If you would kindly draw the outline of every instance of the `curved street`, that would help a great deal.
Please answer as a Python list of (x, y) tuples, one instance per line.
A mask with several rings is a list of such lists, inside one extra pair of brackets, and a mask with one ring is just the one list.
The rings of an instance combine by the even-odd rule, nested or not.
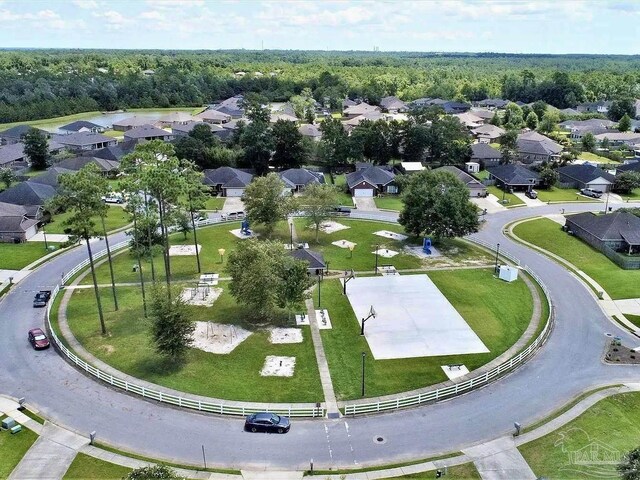
[[(379, 465), (424, 458), (454, 451), (499, 437), (512, 431), (514, 420), (525, 425), (543, 417), (581, 392), (597, 386), (636, 380), (638, 367), (605, 365), (602, 361), (607, 332), (619, 335), (628, 344), (640, 343), (637, 338), (619, 328), (605, 316), (591, 292), (570, 272), (542, 255), (512, 241), (502, 234), (504, 225), (520, 218), (560, 212), (564, 206), (567, 213), (594, 210), (595, 204), (567, 204), (513, 209), (487, 216), (487, 221), (474, 237), (492, 244), (500, 243), (500, 252), (507, 252), (532, 269), (547, 286), (556, 309), (556, 325), (547, 343), (529, 362), (506, 377), (482, 389), (439, 403), (375, 416), (329, 420), (295, 420), (288, 435), (259, 435), (243, 432), (243, 419), (217, 417), (157, 404), (111, 389), (76, 370), (52, 349), (35, 353), (26, 340), (28, 328), (44, 325), (44, 309), (33, 309), (31, 303), (36, 290), (54, 286), (63, 273), (86, 258), (86, 247), (80, 247), (53, 258), (25, 278), (0, 301), (0, 377), (3, 393), (16, 397), (23, 397), (52, 421), (86, 436), (96, 430), (98, 441), (155, 458), (194, 464), (201, 463), (203, 444), (209, 465), (250, 469), (307, 469), (311, 458), (318, 469)], [(357, 215), (353, 216), (394, 220), (397, 214), (374, 212)], [(126, 235), (120, 233), (110, 237), (112, 244), (124, 240)], [(92, 243), (95, 252), (103, 248), (103, 242)], [(385, 443), (375, 442), (375, 437), (384, 437)], [(202, 381), (216, 381), (214, 377)]]

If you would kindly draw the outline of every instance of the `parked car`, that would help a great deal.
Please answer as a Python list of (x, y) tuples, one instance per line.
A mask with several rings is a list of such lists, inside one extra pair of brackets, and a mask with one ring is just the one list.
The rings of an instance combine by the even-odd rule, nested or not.
[(350, 207), (344, 206), (337, 206), (333, 208), (335, 212), (341, 214), (350, 214), (352, 209)]
[(51, 296), (52, 291), (48, 290), (42, 290), (37, 293), (36, 294), (33, 301), (33, 306), (34, 308), (38, 308), (45, 307), (47, 304)]
[(43, 331), (39, 328), (34, 328), (28, 331), (28, 340), (31, 344), (34, 349), (37, 350), (49, 348), (50, 344), (49, 340)]
[(120, 204), (124, 203), (124, 199), (122, 195), (117, 193), (111, 193), (107, 195), (102, 197), (101, 198), (103, 202), (108, 203)]
[(525, 192), (525, 196), (531, 199), (537, 199), (538, 197), (538, 195), (536, 191), (534, 190), (528, 190)]
[(255, 413), (246, 417), (245, 424), (245, 429), (254, 432), (261, 431), (268, 432), (285, 433), (289, 431), (290, 427), (290, 423), (289, 418), (268, 412), (258, 412), (260, 413)]
[(580, 189), (580, 193), (583, 195), (594, 198), (601, 198), (602, 196), (602, 192), (598, 190), (588, 188)]

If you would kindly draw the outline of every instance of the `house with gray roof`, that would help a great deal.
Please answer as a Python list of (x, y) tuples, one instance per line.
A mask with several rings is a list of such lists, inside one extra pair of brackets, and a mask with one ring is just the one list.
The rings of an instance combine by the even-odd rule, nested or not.
[(27, 214), (27, 209), (23, 206), (4, 203), (0, 202), (0, 243), (19, 243), (27, 241), (37, 233), (39, 220), (36, 218), (30, 218)]
[(12, 143), (4, 146), (0, 146), (0, 168), (13, 168), (26, 167), (28, 159), (24, 151), (24, 143)]
[[(0, 133), (0, 145), (8, 145), (17, 143), (22, 141), (22, 137), (28, 133), (33, 127), (29, 125), (17, 125), (1, 132)], [(35, 128), (49, 138), (50, 138), (51, 134), (44, 130)]]
[(378, 166), (370, 165), (364, 168), (361, 168), (351, 173), (346, 175), (346, 180), (349, 190), (354, 197), (372, 197), (379, 194), (384, 193), (394, 194), (398, 193), (398, 188), (395, 182), (395, 174)]
[(408, 107), (407, 104), (395, 96), (389, 96), (383, 97), (380, 101), (380, 106), (383, 111), (390, 113), (403, 113), (408, 111)]
[(475, 102), (476, 106), (495, 110), (497, 109), (501, 109), (505, 108), (509, 101), (498, 98), (489, 98)]
[(596, 135), (610, 131), (613, 132), (618, 132), (614, 128), (617, 123), (604, 119), (589, 119), (587, 120), (567, 120), (559, 124), (559, 127), (570, 132), (569, 138), (573, 140), (581, 140), (583, 136), (589, 133)]
[(539, 184), (540, 180), (539, 174), (520, 165), (512, 164), (506, 164), (487, 168), (489, 174), (489, 178), (495, 180), (497, 186), (504, 190), (512, 190), (525, 191)]
[(471, 132), (478, 141), (482, 143), (493, 143), (497, 141), (500, 137), (506, 133), (506, 131), (500, 127), (490, 124), (485, 124), (471, 129)]
[(135, 148), (137, 141), (125, 141), (123, 142), (119, 142), (114, 145), (111, 145), (104, 148), (89, 152), (84, 152), (92, 157), (105, 159), (119, 162), (123, 156), (128, 154), (132, 152)]
[(347, 120), (355, 118), (365, 114), (381, 111), (380, 107), (369, 104), (365, 102), (361, 102), (361, 103), (345, 108), (343, 112), (343, 115)]
[(502, 155), (500, 151), (492, 147), (486, 143), (477, 143), (471, 145), (472, 154), (470, 160), (479, 164), (484, 168), (499, 165), (502, 159)]
[(122, 131), (124, 132), (137, 127), (144, 125), (149, 124), (149, 117), (134, 116), (126, 118), (113, 122), (112, 126), (113, 130), (118, 131)]
[(607, 114), (613, 102), (611, 101), (601, 101), (597, 102), (590, 102), (584, 103), (577, 105), (576, 110), (581, 113), (594, 113)]
[(49, 200), (56, 195), (56, 189), (50, 185), (29, 181), (25, 181), (17, 184), (1, 192), (0, 193), (0, 202), (8, 203), (18, 205), (22, 205), (26, 207), (33, 206), (43, 206)]
[(102, 126), (88, 121), (82, 120), (78, 120), (70, 123), (59, 127), (59, 130), (65, 133), (71, 134), (72, 133), (85, 132), (102, 133), (106, 129)]
[(487, 187), (471, 175), (457, 167), (449, 165), (436, 168), (434, 171), (446, 171), (451, 173), (457, 177), (469, 190), (470, 197), (487, 197)]
[(73, 174), (77, 172), (75, 171), (57, 166), (50, 168), (42, 174), (32, 177), (27, 181), (30, 183), (35, 183), (50, 186), (57, 190), (59, 186), (59, 176), (63, 174)]
[(226, 130), (222, 125), (216, 124), (199, 121), (192, 121), (184, 123), (175, 123), (171, 124), (171, 130), (172, 134), (176, 139), (182, 137), (188, 136), (191, 131), (198, 125), (204, 125), (208, 127), (215, 136), (220, 136), (221, 132), (225, 132)]
[(242, 197), (246, 188), (251, 182), (254, 174), (248, 171), (225, 166), (214, 169), (207, 169), (203, 171), (204, 175), (203, 183), (211, 187), (213, 193), (220, 194), (225, 197)]
[(318, 126), (314, 124), (301, 124), (298, 129), (299, 133), (304, 137), (310, 138), (315, 141), (319, 141), (322, 137), (322, 133)]
[(563, 147), (549, 138), (534, 131), (530, 131), (519, 135), (517, 140), (518, 156), (521, 162), (527, 164), (555, 161), (560, 157)]
[(54, 165), (57, 167), (72, 171), (77, 171), (89, 164), (93, 164), (96, 165), (103, 175), (107, 177), (115, 177), (119, 171), (120, 163), (119, 161), (111, 160), (95, 157), (88, 157), (80, 156), (61, 160)]
[(149, 124), (144, 125), (127, 130), (124, 134), (124, 140), (130, 140), (143, 141), (160, 140), (168, 142), (174, 139), (173, 135), (165, 130), (161, 129)]
[(324, 184), (325, 182), (324, 175), (320, 172), (315, 172), (301, 168), (290, 169), (279, 172), (278, 174), (283, 182), (285, 183), (287, 190), (293, 193), (303, 191), (309, 184)]
[(579, 165), (567, 165), (558, 169), (559, 179), (562, 184), (578, 189), (588, 188), (603, 192), (607, 192), (611, 190), (615, 182), (615, 176), (608, 173), (596, 166), (585, 164)]
[(57, 143), (61, 144), (72, 150), (78, 151), (81, 150), (95, 150), (118, 144), (117, 139), (97, 133), (87, 132), (79, 132), (66, 135), (57, 135), (54, 139)]
[(616, 211), (605, 215), (588, 212), (565, 216), (566, 220), (566, 228), (574, 235), (593, 247), (602, 252), (623, 268), (629, 268), (627, 263), (622, 261), (622, 256), (611, 255), (612, 252), (618, 252), (628, 256), (640, 253), (640, 218), (628, 212)]
[(580, 115), (580, 113), (578, 110), (571, 108), (564, 108), (566, 109), (561, 109), (560, 108), (559, 113), (567, 117), (571, 117)]
[(198, 120), (206, 123), (213, 124), (222, 124), (232, 121), (232, 115), (222, 110), (208, 109), (194, 116), (196, 121)]
[(289, 250), (289, 254), (294, 258), (308, 263), (308, 274), (317, 276), (321, 275), (326, 267), (326, 263), (321, 253), (311, 250), (303, 248)]
[(595, 140), (601, 143), (606, 138), (611, 146), (623, 146), (621, 145), (633, 146), (640, 143), (640, 133), (630, 132), (624, 132), (612, 131), (595, 135)]
[(229, 116), (233, 119), (237, 119), (244, 116), (244, 112), (243, 103), (244, 99), (243, 95), (236, 95), (210, 107), (211, 110), (215, 110)]

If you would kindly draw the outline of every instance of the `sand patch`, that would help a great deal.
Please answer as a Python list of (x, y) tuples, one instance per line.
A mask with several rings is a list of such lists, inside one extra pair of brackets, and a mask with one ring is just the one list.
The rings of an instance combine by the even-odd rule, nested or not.
[(270, 355), (265, 358), (265, 362), (260, 373), (261, 376), (274, 376), (289, 377), (293, 376), (295, 368), (296, 357), (272, 356)]
[[(193, 245), (173, 245), (169, 247), (169, 256), (192, 256), (196, 255), (196, 247)], [(197, 248), (197, 253), (200, 253), (202, 247), (198, 243)]]
[(234, 229), (229, 232), (238, 238), (243, 239), (254, 238), (258, 236), (259, 234), (253, 232), (253, 231), (248, 235), (243, 234), (240, 229)]
[(185, 288), (181, 293), (181, 299), (188, 305), (211, 307), (223, 291), (223, 289), (206, 286), (199, 286), (192, 288)]
[(463, 376), (469, 373), (469, 371), (467, 367), (463, 365), (445, 365), (440, 367), (451, 381), (452, 380)]
[(227, 354), (234, 350), (238, 345), (251, 335), (251, 332), (235, 325), (219, 324), (211, 322), (203, 322), (197, 321), (195, 330), (192, 335), (192, 347), (211, 353), (218, 354)]
[[(325, 221), (320, 224), (320, 230), (326, 234), (330, 234), (346, 229), (351, 228), (347, 226), (334, 221)], [(309, 227), (313, 229), (313, 225)]]
[(374, 235), (380, 236), (386, 238), (399, 241), (403, 241), (407, 239), (408, 238), (407, 236), (402, 234), (384, 230), (380, 231), (374, 232)]
[(348, 249), (357, 245), (356, 243), (348, 241), (349, 240), (337, 240), (339, 241), (335, 241), (331, 244), (341, 248), (346, 248)]
[(297, 328), (273, 328), (270, 332), (270, 343), (275, 344), (302, 343), (303, 339), (302, 331)]
[(399, 254), (399, 252), (388, 249), (381, 248), (376, 251), (371, 252), (371, 253), (376, 254), (381, 257), (387, 258), (391, 258)]

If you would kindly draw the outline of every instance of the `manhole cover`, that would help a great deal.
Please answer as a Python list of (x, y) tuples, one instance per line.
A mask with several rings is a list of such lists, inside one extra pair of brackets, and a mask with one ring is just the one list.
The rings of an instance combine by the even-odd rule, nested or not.
[(374, 436), (373, 439), (374, 443), (378, 444), (382, 444), (386, 443), (386, 439), (384, 437), (380, 436)]
[(611, 337), (614, 335), (610, 333), (605, 333), (605, 336), (610, 337)]

